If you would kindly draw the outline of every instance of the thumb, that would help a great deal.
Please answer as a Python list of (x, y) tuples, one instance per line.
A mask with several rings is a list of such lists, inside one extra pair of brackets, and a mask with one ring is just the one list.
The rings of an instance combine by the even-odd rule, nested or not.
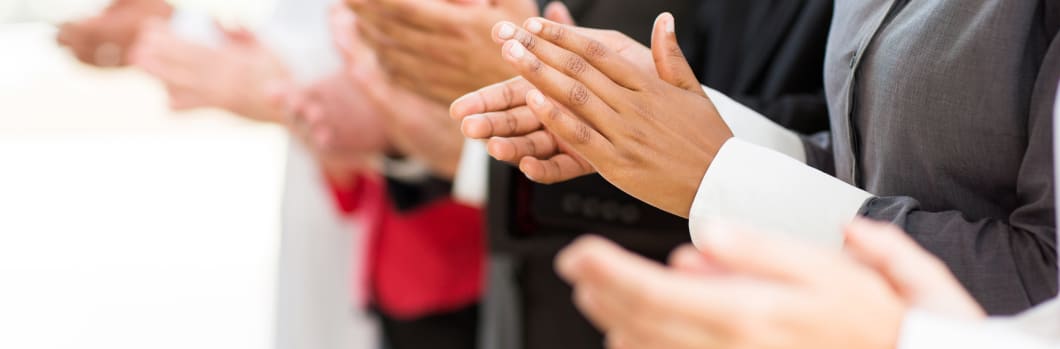
[(984, 313), (942, 262), (924, 250), (904, 232), (892, 225), (872, 222), (860, 218), (846, 228), (846, 248), (853, 256), (883, 276), (910, 305), (949, 315), (965, 317), (982, 317)]
[(693, 240), (697, 248), (704, 254), (706, 259), (715, 262), (723, 271), (776, 281), (795, 283), (803, 283), (811, 281), (822, 271), (835, 266), (834, 255), (825, 253), (804, 244), (754, 232), (741, 228), (737, 228), (713, 220), (701, 230), (693, 232)]
[(575, 21), (568, 8), (565, 4), (559, 1), (553, 1), (547, 5), (544, 11), (544, 17), (549, 20), (561, 24), (575, 26)]
[(655, 22), (652, 38), (652, 53), (656, 68), (661, 79), (673, 85), (683, 89), (705, 95), (694, 73), (688, 63), (677, 41), (675, 30), (675, 20), (672, 14), (667, 12), (660, 15)]

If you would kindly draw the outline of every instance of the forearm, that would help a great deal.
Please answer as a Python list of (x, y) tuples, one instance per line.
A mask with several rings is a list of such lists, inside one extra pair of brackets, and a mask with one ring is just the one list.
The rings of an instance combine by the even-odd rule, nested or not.
[[(918, 243), (944, 261), (961, 282), (990, 314), (1011, 314), (1024, 310), (1055, 296), (1057, 289), (1057, 278), (1055, 240), (1055, 229), (1046, 216), (1051, 214), (1051, 208), (1042, 208), (1040, 218), (1015, 215), (1007, 220), (991, 219), (969, 220), (959, 211), (927, 212), (921, 209), (918, 201), (907, 197), (884, 197), (871, 199), (859, 213), (873, 219), (895, 223), (906, 230)], [(1023, 211), (1036, 211), (1030, 207), (1022, 207)]]

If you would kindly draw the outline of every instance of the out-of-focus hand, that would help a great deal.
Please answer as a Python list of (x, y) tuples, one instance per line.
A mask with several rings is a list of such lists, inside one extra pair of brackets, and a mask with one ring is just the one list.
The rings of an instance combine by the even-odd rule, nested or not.
[[(537, 88), (526, 93), (527, 106), (533, 114), (555, 138), (566, 144), (607, 180), (632, 196), (676, 215), (687, 217), (695, 194), (702, 178), (717, 153), (732, 134), (703, 90), (677, 44), (672, 14), (660, 15), (655, 25), (652, 54), (658, 74), (651, 74), (594, 38), (580, 34), (573, 28), (538, 18), (527, 20), (525, 30), (507, 22), (498, 23), (493, 36), (504, 42), (503, 56), (520, 71), (520, 75)], [(520, 153), (520, 168), (530, 179), (543, 183), (553, 183), (570, 179), (572, 175), (585, 174), (569, 162), (558, 162), (551, 157)], [(499, 94), (481, 90), (478, 96)]]
[(689, 246), (676, 250), (671, 259), (672, 268), (666, 268), (622, 250), (617, 246), (599, 238), (583, 238), (561, 253), (557, 260), (557, 271), (575, 287), (575, 303), (607, 336), (610, 348), (667, 349), (695, 348), (818, 349), (894, 349), (908, 305), (884, 278), (875, 271), (837, 251), (824, 251), (793, 242), (778, 240), (722, 227), (711, 230), (705, 240), (709, 244), (703, 252)]
[(454, 178), (459, 163), (463, 142), (457, 125), (448, 119), (446, 106), (425, 98), (394, 83), (382, 69), (374, 51), (365, 44), (355, 28), (360, 18), (345, 9), (334, 9), (332, 15), (331, 22), (337, 45), (343, 54), (349, 79), (367, 103), (365, 107), (375, 110), (381, 123), (378, 134), (384, 135), (391, 150), (424, 164), (438, 177), (450, 179)]
[(957, 280), (942, 261), (923, 249), (905, 233), (895, 226), (866, 220), (857, 220), (846, 230), (846, 248), (856, 258), (883, 276), (905, 301), (908, 305), (938, 314), (967, 319), (979, 319), (986, 316), (985, 312)]
[(360, 20), (359, 28), (369, 46), (377, 53), (384, 69), (395, 84), (445, 104), (451, 103), (455, 98), (486, 85), (514, 77), (517, 73), (497, 55), (488, 33), (493, 24), (501, 20), (520, 21), (538, 14), (535, 0), (498, 0), (491, 3), (487, 0), (346, 0), (347, 4), (357, 12)]
[(285, 112), (269, 99), (269, 89), (290, 85), (290, 77), (285, 67), (277, 57), (260, 43), (253, 34), (245, 30), (223, 30), (228, 40), (220, 47), (210, 47), (190, 42), (177, 36), (162, 22), (153, 21), (145, 24), (142, 32), (130, 55), (132, 63), (160, 79), (165, 85), (170, 98), (171, 107), (178, 110), (206, 107), (216, 107), (225, 109), (253, 120), (283, 123)]
[(363, 163), (369, 159), (379, 156), (387, 148), (387, 141), (382, 131), (383, 125), (378, 112), (365, 96), (365, 92), (360, 85), (353, 83), (345, 74), (341, 73), (318, 81), (306, 87), (287, 89), (283, 94), (282, 99), (289, 118), (288, 127), (292, 134), (304, 143), (322, 160), (331, 163)]
[(102, 67), (112, 67), (126, 65), (128, 50), (133, 43), (142, 24), (149, 19), (169, 19), (174, 9), (163, 0), (115, 0), (101, 14), (81, 21), (65, 23), (60, 28), (57, 39), (60, 45), (68, 47), (81, 62)]
[[(463, 97), (451, 105), (451, 116), (462, 122), (462, 132), (466, 138), (488, 140), (487, 147), (490, 155), (498, 160), (518, 165), (525, 157), (529, 163), (540, 158), (551, 160), (540, 164), (550, 167), (544, 170), (553, 174), (547, 177), (560, 181), (590, 174), (596, 171), (584, 158), (572, 151), (570, 146), (546, 130), (526, 104), (526, 94), (535, 87), (522, 77), (518, 77), (486, 87)], [(617, 31), (572, 27), (567, 28), (601, 43), (634, 65), (645, 74), (658, 76), (651, 50), (629, 37)], [(553, 3), (545, 11), (548, 18), (554, 21), (558, 18), (569, 18), (569, 14), (563, 4)], [(543, 175), (539, 181), (546, 181)], [(565, 106), (557, 106), (566, 111)]]

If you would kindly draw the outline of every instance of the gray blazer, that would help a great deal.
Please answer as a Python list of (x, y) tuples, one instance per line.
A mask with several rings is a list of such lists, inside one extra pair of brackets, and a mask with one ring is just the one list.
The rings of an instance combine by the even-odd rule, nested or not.
[(838, 0), (828, 47), (825, 77), (833, 131), (830, 140), (807, 139), (810, 164), (877, 195), (861, 208), (862, 215), (900, 224), (923, 246), (943, 259), (990, 314), (1013, 314), (1052, 298), (1057, 293), (1057, 275), (1052, 134), (1052, 106), (1060, 75), (1060, 43), (1056, 42), (1060, 15), (1060, 0)]

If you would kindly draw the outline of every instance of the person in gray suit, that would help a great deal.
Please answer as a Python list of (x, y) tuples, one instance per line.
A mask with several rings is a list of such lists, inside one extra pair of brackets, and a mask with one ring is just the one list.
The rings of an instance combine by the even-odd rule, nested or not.
[[(708, 222), (724, 221), (766, 231), (775, 231), (838, 250), (845, 242), (839, 228), (860, 216), (895, 223), (946, 264), (989, 314), (1016, 314), (1055, 296), (1057, 289), (1051, 102), (1058, 82), (1060, 14), (1054, 1), (914, 2), (910, 1), (837, 1), (824, 70), (832, 132), (829, 137), (808, 139), (770, 123), (728, 97), (699, 85), (677, 47), (672, 16), (660, 16), (653, 42), (657, 76), (621, 59), (584, 33), (543, 20), (532, 20), (521, 27), (505, 22), (495, 27), (495, 40), (504, 43), (502, 53), (524, 78), (478, 91), (458, 101), (452, 108), (458, 117), (528, 106), (549, 133), (568, 145), (548, 153), (527, 153), (519, 166), (529, 178), (550, 184), (596, 171), (628, 193), (655, 206), (689, 218), (693, 240), (706, 244)], [(557, 57), (579, 56), (587, 63), (575, 72)], [(508, 103), (495, 98), (507, 90), (507, 95), (526, 96)]]

